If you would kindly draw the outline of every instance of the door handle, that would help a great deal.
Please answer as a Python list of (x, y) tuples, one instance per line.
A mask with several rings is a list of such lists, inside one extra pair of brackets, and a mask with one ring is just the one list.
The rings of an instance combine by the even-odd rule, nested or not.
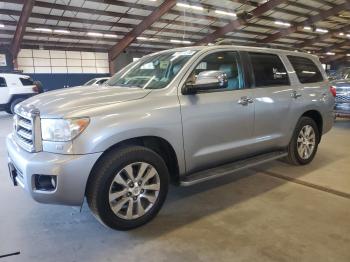
[(253, 103), (254, 101), (253, 99), (245, 96), (241, 97), (238, 101), (238, 104), (244, 105), (245, 106), (249, 104), (249, 103)]
[(303, 95), (297, 92), (298, 91), (294, 91), (291, 93), (291, 97), (295, 99), (296, 99), (302, 96)]

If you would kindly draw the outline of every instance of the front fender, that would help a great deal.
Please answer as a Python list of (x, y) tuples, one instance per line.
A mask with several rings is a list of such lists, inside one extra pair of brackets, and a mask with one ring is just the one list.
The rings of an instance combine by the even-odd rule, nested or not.
[(167, 141), (173, 148), (176, 154), (181, 174), (185, 170), (184, 159), (182, 129), (180, 109), (178, 102), (175, 96), (164, 99), (148, 101), (144, 99), (120, 104), (116, 113), (109, 112), (102, 116), (98, 116), (92, 117), (88, 127), (78, 138), (73, 141), (73, 149), (75, 154), (82, 154), (102, 152), (123, 141), (134, 138), (147, 136), (158, 137)]

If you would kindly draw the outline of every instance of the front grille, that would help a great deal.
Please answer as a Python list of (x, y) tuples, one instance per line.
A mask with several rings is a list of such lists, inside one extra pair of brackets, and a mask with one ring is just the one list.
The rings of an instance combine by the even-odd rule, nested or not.
[(17, 106), (15, 111), (14, 122), (14, 131), (15, 139), (18, 145), (24, 149), (29, 152), (38, 152), (41, 148), (40, 118), (38, 111), (33, 108), (26, 108), (21, 106)]
[(335, 103), (350, 103), (350, 92), (346, 94), (339, 93), (339, 94), (337, 93), (335, 101), (337, 102)]

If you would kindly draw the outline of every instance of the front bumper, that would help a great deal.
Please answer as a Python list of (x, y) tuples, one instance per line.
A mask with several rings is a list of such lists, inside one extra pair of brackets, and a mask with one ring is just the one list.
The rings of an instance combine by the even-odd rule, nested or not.
[[(8, 153), (8, 160), (16, 169), (20, 175), (16, 179), (19, 185), (20, 185), (38, 202), (45, 203), (69, 205), (81, 205), (84, 199), (87, 180), (93, 166), (102, 153), (98, 153), (81, 155), (64, 155), (44, 152), (30, 153), (19, 147), (15, 142), (12, 134), (8, 135), (6, 142)], [(43, 191), (35, 189), (34, 180), (34, 175), (47, 175), (56, 176), (57, 185), (54, 191)]]
[(335, 106), (335, 112), (336, 116), (345, 116), (350, 117), (350, 103), (336, 103)]

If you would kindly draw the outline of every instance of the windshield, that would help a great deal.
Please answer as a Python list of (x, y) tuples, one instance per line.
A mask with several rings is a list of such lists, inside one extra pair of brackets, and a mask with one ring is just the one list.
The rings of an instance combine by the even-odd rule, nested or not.
[(91, 85), (95, 83), (96, 79), (91, 79), (93, 80), (90, 80), (84, 84), (82, 85), (86, 86)]
[(116, 86), (137, 87), (145, 89), (161, 89), (168, 85), (186, 63), (197, 51), (191, 50), (186, 50), (188, 51), (169, 52), (158, 54), (143, 58), (131, 64), (125, 69), (115, 74), (105, 85)]

